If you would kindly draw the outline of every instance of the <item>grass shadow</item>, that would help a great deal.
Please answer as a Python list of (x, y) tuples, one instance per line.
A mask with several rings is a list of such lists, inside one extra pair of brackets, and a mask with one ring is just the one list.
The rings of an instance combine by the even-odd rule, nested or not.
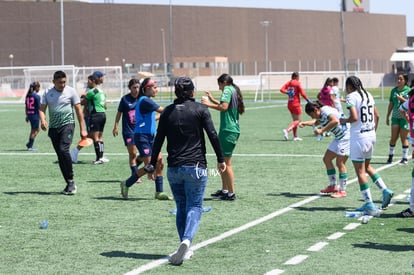
[(3, 192), (4, 194), (9, 195), (18, 195), (22, 194), (35, 195), (62, 195), (62, 193), (60, 192), (52, 192), (34, 191), (18, 191), (14, 192)]
[(362, 244), (353, 244), (354, 247), (357, 248), (373, 249), (380, 250), (397, 252), (401, 252), (414, 251), (414, 246), (412, 245), (401, 245), (385, 244), (370, 242), (366, 242)]
[(313, 196), (319, 194), (311, 193), (297, 193), (284, 192), (280, 193), (267, 193), (266, 196), (281, 196), (291, 198), (300, 198)]
[(120, 197), (109, 196), (107, 197), (95, 197), (94, 199), (98, 200), (102, 200), (119, 201), (139, 201), (150, 200), (154, 200), (151, 198), (152, 199), (146, 198), (132, 198), (124, 199)]
[(345, 211), (349, 208), (345, 207), (331, 207), (333, 208), (325, 207), (295, 207), (293, 208), (302, 211), (314, 212), (319, 211), (328, 211), (332, 212)]
[(154, 260), (166, 257), (169, 255), (154, 254), (136, 253), (129, 253), (122, 251), (111, 251), (109, 252), (104, 252), (100, 254), (102, 256), (112, 258), (128, 258), (139, 259), (150, 260)]
[(399, 228), (395, 230), (408, 233), (414, 233), (414, 228)]
[(92, 183), (118, 183), (118, 184), (122, 182), (123, 181), (117, 180), (89, 180), (91, 181), (87, 181), (85, 182)]

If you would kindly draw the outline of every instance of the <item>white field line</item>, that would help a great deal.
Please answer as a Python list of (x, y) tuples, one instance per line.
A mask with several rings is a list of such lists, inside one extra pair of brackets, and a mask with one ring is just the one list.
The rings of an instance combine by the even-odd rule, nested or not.
[[(283, 214), (292, 210), (296, 208), (304, 205), (322, 197), (321, 195), (314, 195), (294, 204), (282, 209), (276, 211), (265, 216), (233, 229), (223, 233), (217, 236), (192, 246), (193, 251), (197, 250), (208, 245), (215, 243), (233, 235), (241, 232), (252, 227), (260, 224)], [(133, 275), (141, 273), (157, 267), (167, 262), (168, 258), (167, 257), (148, 263), (126, 273), (124, 274)], [(398, 164), (396, 161), (395, 163), (383, 166), (376, 169), (378, 171), (386, 169)], [(357, 182), (357, 178), (348, 181), (347, 185)], [(344, 228), (348, 230), (350, 228)], [(357, 225), (361, 225), (360, 223)]]
[[(222, 240), (235, 234), (239, 233), (252, 227), (260, 224), (283, 214), (313, 201), (320, 198), (322, 195), (314, 195), (296, 203), (282, 209), (276, 211), (265, 216), (250, 222), (246, 224), (223, 233), (215, 237), (192, 246), (193, 251)], [(143, 272), (157, 267), (167, 262), (169, 258), (165, 257), (164, 258), (150, 262), (126, 273), (124, 273), (130, 275), (135, 274), (139, 274)], [(235, 154), (235, 156), (246, 157), (252, 157), (256, 156), (267, 157), (284, 157), (288, 156), (293, 157), (303, 157), (305, 156), (310, 157), (314, 157), (317, 155), (297, 155), (275, 154)], [(0, 155), (21, 155), (28, 156), (51, 155), (55, 155), (55, 153), (22, 152), (22, 153), (16, 152), (12, 153), (1, 153), (0, 151)], [(378, 171), (384, 170), (398, 164), (396, 161), (395, 163), (382, 166), (375, 169)], [(357, 181), (357, 177), (353, 179), (348, 181), (347, 184), (351, 184)], [(105, 155), (124, 155), (126, 154), (120, 153), (109, 153)], [(351, 230), (352, 229), (348, 227), (343, 229)], [(93, 152), (89, 154), (94, 155)]]

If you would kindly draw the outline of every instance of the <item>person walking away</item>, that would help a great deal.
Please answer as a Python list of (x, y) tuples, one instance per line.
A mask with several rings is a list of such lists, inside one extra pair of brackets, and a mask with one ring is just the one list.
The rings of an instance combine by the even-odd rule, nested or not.
[(289, 138), (289, 132), (293, 131), (293, 141), (299, 141), (303, 140), (297, 135), (297, 128), (302, 119), (302, 109), (300, 99), (301, 95), (308, 103), (310, 101), (308, 96), (304, 91), (299, 80), (299, 72), (293, 72), (291, 76), (291, 80), (287, 82), (281, 87), (280, 92), (284, 94), (288, 95), (288, 102), (287, 106), (292, 118), (292, 122), (290, 124), (287, 128), (283, 130), (284, 139), (287, 141)]
[(236, 200), (234, 178), (234, 173), (232, 165), (232, 156), (236, 145), (240, 135), (239, 115), (241, 115), (245, 112), (245, 108), (241, 91), (239, 87), (233, 82), (233, 78), (227, 74), (222, 74), (217, 80), (219, 88), (222, 92), (220, 100), (215, 99), (210, 92), (206, 92), (208, 99), (203, 98), (201, 103), (210, 108), (220, 111), (220, 124), (219, 137), (222, 150), (225, 158), (226, 166), (227, 167), (225, 172), (221, 174), (222, 184), (222, 189), (210, 195), (221, 200), (232, 201)]
[[(75, 127), (73, 109), (75, 109), (76, 114), (79, 125), (81, 138), (87, 138), (87, 133), (80, 103), (80, 99), (75, 89), (66, 85), (66, 74), (62, 71), (56, 71), (53, 76), (53, 80), (54, 86), (46, 90), (42, 97), (39, 114), (41, 123), (41, 127), (44, 131), (48, 130), (48, 134), (51, 140), (58, 159), (59, 166), (64, 179), (67, 184), (62, 193), (66, 195), (72, 195), (76, 193), (77, 189), (74, 179), (72, 163), (69, 151), (72, 141)], [(49, 107), (49, 124), (46, 120), (46, 111)]]
[(30, 122), (31, 130), (29, 135), (29, 139), (26, 145), (27, 151), (36, 151), (37, 149), (33, 147), (35, 139), (38, 134), (40, 130), (40, 120), (39, 115), (40, 101), (40, 97), (38, 93), (40, 89), (40, 82), (32, 82), (27, 92), (25, 100), (25, 107), (26, 119), (25, 117), (26, 122)]
[(224, 173), (226, 169), (226, 164), (210, 113), (205, 105), (195, 102), (194, 95), (194, 83), (187, 77), (179, 77), (174, 83), (176, 98), (172, 104), (166, 107), (160, 118), (154, 143), (150, 164), (145, 167), (153, 178), (157, 159), (166, 137), (167, 140), (168, 163), (167, 174), (169, 183), (174, 196), (177, 209), (176, 220), (176, 226), (180, 241), (179, 249), (170, 256), (169, 261), (174, 265), (181, 265), (185, 259), (190, 258), (193, 253), (190, 246), (200, 225), (203, 199), (208, 177), (204, 131), (205, 132), (214, 150), (217, 160), (217, 168), (220, 173)]

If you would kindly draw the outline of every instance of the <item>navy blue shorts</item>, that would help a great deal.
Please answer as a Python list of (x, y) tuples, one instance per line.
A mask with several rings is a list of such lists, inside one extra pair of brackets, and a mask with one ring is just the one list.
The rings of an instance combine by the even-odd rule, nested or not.
[(154, 141), (154, 135), (150, 134), (147, 134), (135, 133), (134, 137), (135, 143), (136, 146), (140, 156), (142, 157), (146, 157), (151, 156), (152, 152), (153, 145)]
[(134, 134), (132, 133), (130, 134), (123, 134), (124, 145), (126, 146), (135, 145), (134, 136)]
[(40, 119), (38, 118), (32, 118), (29, 116), (28, 115), (28, 119), (30, 123), (32, 131), (33, 130), (39, 129), (40, 121)]

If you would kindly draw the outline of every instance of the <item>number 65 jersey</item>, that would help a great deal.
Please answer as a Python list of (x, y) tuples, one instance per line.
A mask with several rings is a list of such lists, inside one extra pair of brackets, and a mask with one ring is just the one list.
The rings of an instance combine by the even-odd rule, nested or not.
[(355, 91), (347, 95), (346, 100), (346, 106), (348, 110), (355, 107), (357, 114), (357, 120), (351, 124), (350, 130), (351, 140), (355, 140), (359, 137), (375, 136), (375, 115), (374, 110), (375, 106), (375, 102), (372, 96), (369, 92), (361, 91), (362, 92)]

